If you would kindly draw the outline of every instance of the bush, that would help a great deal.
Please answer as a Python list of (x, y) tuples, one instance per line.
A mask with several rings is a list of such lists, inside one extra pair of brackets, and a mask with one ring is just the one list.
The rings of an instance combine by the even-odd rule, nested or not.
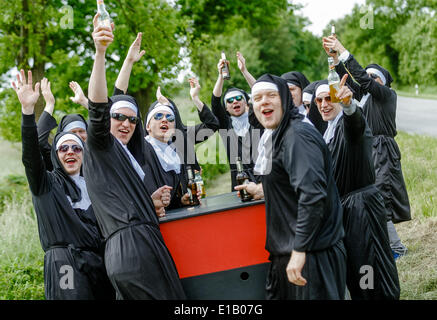
[(11, 174), (5, 177), (4, 177), (0, 184), (0, 213), (4, 210), (7, 203), (9, 203), (14, 199), (20, 203), (23, 199), (24, 195), (28, 194), (29, 190), (28, 183), (26, 177), (22, 175)]

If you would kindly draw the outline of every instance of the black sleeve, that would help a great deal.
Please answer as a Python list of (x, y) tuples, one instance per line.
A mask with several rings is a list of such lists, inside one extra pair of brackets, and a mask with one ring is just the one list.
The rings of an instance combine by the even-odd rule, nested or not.
[(324, 217), (325, 204), (327, 196), (327, 177), (325, 171), (324, 155), (320, 145), (316, 139), (310, 134), (296, 131), (296, 135), (289, 137), (284, 145), (283, 165), (288, 174), (290, 184), (298, 196), (298, 206), (294, 247), (295, 251), (304, 252), (310, 250), (317, 240), (317, 236)]
[(222, 107), (221, 102), (221, 97), (217, 97), (213, 94), (212, 93), (211, 101), (211, 105), (213, 114), (215, 115), (219, 122), (219, 128), (222, 129), (228, 129), (229, 123), (229, 116), (226, 111), (224, 107)]
[(363, 113), (362, 114), (362, 109), (357, 106), (355, 112), (350, 115), (344, 113), (343, 117), (345, 132), (345, 138), (347, 143), (354, 143), (360, 140), (363, 136), (366, 124)]
[(51, 146), (48, 140), (51, 130), (57, 127), (57, 123), (54, 117), (44, 110), (43, 112), (38, 120), (37, 127), (39, 147), (45, 163), (46, 170), (51, 171), (53, 170), (53, 166), (51, 160)]
[(391, 96), (391, 90), (389, 87), (380, 84), (370, 77), (367, 73), (355, 59), (351, 53), (345, 63), (345, 66), (350, 73), (356, 81), (360, 84), (361, 88), (363, 94), (370, 93), (374, 98), (378, 100), (383, 101)]
[(26, 115), (22, 114), (22, 123), (21, 127), (22, 139), (22, 160), (30, 189), (33, 195), (37, 196), (45, 193), (49, 191), (51, 187), (47, 172), (45, 166), (44, 161), (39, 149), (37, 127), (35, 121), (35, 115)]
[(202, 110), (203, 111), (198, 111), (199, 118), (202, 123), (195, 126), (195, 137), (196, 135), (195, 142), (196, 144), (204, 141), (214, 134), (214, 132), (218, 130), (220, 125), (218, 120), (216, 116), (214, 115), (206, 104), (204, 104)]
[(118, 88), (114, 85), (113, 96), (118, 95), (122, 95), (126, 94), (125, 92)]
[(93, 148), (101, 150), (105, 150), (113, 145), (114, 139), (110, 132), (110, 119), (109, 110), (112, 104), (112, 102), (109, 97), (107, 103), (95, 103), (89, 100), (89, 124), (87, 130), (88, 137), (87, 138), (87, 145), (91, 148)]

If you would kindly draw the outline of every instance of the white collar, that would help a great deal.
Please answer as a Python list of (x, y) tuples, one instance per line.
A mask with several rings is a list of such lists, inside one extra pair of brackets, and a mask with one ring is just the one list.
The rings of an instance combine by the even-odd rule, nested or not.
[(323, 137), (327, 145), (328, 144), (334, 136), (336, 126), (339, 120), (342, 116), (343, 114), (343, 110), (341, 110), (338, 114), (334, 120), (332, 120), (328, 121), (328, 126), (325, 132)]
[(163, 170), (167, 172), (172, 170), (179, 174), (181, 171), (181, 164), (180, 157), (171, 145), (164, 143), (153, 137), (148, 134), (145, 139), (154, 149)]

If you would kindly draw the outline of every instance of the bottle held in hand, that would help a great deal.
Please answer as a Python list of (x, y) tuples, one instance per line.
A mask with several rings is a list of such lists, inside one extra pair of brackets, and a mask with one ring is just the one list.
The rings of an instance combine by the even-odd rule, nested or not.
[(197, 185), (197, 189), (200, 190), (201, 194), (201, 198), (205, 198), (206, 196), (206, 194), (203, 180), (199, 171), (195, 171), (195, 182)]
[(337, 103), (341, 102), (344, 104), (349, 104), (350, 97), (347, 97), (342, 100), (341, 100), (335, 95), (339, 92), (340, 88), (340, 78), (338, 74), (335, 69), (334, 60), (331, 56), (328, 59), (329, 66), (328, 85), (329, 85), (331, 102), (333, 103)]
[[(242, 185), (247, 184), (250, 182), (247, 174), (243, 169), (242, 161), (241, 161), (240, 157), (237, 157), (236, 160), (237, 172), (238, 172), (236, 177), (237, 183), (237, 185)], [(246, 191), (248, 190), (242, 189), (244, 190), (240, 190), (240, 197), (243, 202), (249, 201), (253, 199), (253, 196)]]
[[(331, 36), (334, 36), (336, 39), (336, 36), (335, 25), (332, 25), (331, 28)], [(331, 48), (329, 50), (330, 53), (336, 53), (336, 51)]]
[[(111, 20), (108, 11), (107, 11), (103, 0), (97, 0), (97, 10), (99, 14), (98, 21), (99, 26), (103, 26), (111, 28)], [(101, 41), (101, 44), (105, 46), (107, 45), (107, 41)]]
[(222, 69), (222, 76), (224, 80), (230, 80), (230, 74), (228, 65), (228, 61), (226, 60), (226, 56), (224, 51), (222, 51), (221, 56), (225, 61), (224, 65)]
[(189, 195), (189, 205), (198, 205), (200, 204), (199, 200), (197, 196), (197, 185), (194, 179), (193, 168), (192, 170), (191, 166), (187, 166), (187, 172), (188, 178), (187, 191)]

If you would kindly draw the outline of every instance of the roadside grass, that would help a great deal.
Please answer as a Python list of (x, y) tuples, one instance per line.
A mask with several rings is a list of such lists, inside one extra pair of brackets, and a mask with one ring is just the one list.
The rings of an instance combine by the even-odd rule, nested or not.
[[(402, 167), (409, 195), (413, 220), (396, 225), (400, 237), (409, 250), (407, 255), (398, 260), (397, 264), (401, 288), (401, 299), (410, 300), (419, 300), (437, 299), (437, 165), (437, 139), (433, 138), (400, 132), (396, 138), (402, 154)], [(15, 193), (11, 193), (0, 210), (0, 300), (13, 300), (44, 299), (43, 270), (43, 260), (44, 254), (40, 245), (36, 218), (28, 189)], [(0, 182), (0, 190), (9, 190), (10, 181), (21, 181), (18, 177), (24, 173), (21, 163), (21, 158), (19, 145), (12, 146), (9, 142), (0, 141), (0, 156), (11, 153), (10, 158), (1, 157), (2, 175)], [(209, 182), (208, 196), (228, 192), (230, 188), (230, 178), (229, 171), (215, 175)], [(182, 109), (185, 107), (177, 105)]]
[(417, 96), (416, 94), (416, 90), (414, 86), (414, 85), (410, 86), (404, 86), (394, 87), (395, 90), (398, 95), (402, 96), (415, 98), (430, 99), (437, 99), (437, 87), (430, 86), (424, 87), (419, 85), (419, 91)]

